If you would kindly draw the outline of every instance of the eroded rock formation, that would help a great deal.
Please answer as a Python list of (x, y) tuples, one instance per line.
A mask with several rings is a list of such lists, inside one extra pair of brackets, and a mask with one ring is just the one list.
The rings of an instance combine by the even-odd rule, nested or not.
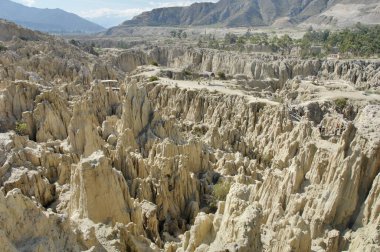
[(211, 72), (215, 73), (222, 72), (231, 76), (242, 75), (249, 79), (253, 86), (257, 80), (264, 81), (262, 80), (271, 79), (275, 80), (272, 92), (282, 87), (287, 80), (300, 76), (304, 77), (313, 76), (323, 79), (340, 79), (347, 80), (353, 83), (358, 87), (362, 89), (367, 89), (370, 87), (379, 87), (380, 83), (379, 62), (375, 61), (329, 60), (301, 60), (297, 58), (288, 58), (280, 56), (260, 56), (247, 54), (243, 54), (238, 52), (228, 52), (209, 49), (202, 49), (167, 47), (155, 47), (146, 52), (133, 50), (127, 51), (121, 54), (113, 60), (113, 64), (122, 70), (128, 72), (134, 70), (139, 66), (157, 62), (162, 65), (177, 68), (187, 68), (195, 72)]
[[(0, 240), (0, 251), (196, 251), (376, 251), (380, 249), (379, 213), (380, 173), (380, 114), (379, 95), (375, 93), (362, 94), (358, 87), (376, 92), (379, 77), (378, 62), (336, 62), (332, 63), (316, 61), (279, 60), (269, 64), (256, 59), (249, 61), (243, 57), (234, 61), (235, 55), (198, 54), (190, 50), (186, 54), (165, 49), (170, 56), (155, 49), (145, 54), (122, 53), (110, 63), (95, 68), (104, 70), (104, 79), (128, 71), (126, 79), (113, 86), (97, 81), (103, 74), (87, 72), (92, 64), (92, 56), (80, 51), (84, 58), (75, 59), (72, 66), (66, 58), (60, 71), (53, 59), (44, 64), (32, 65), (30, 60), (43, 61), (39, 53), (27, 60), (22, 53), (25, 48), (15, 47), (14, 51), (0, 52), (1, 67), (0, 106)], [(202, 85), (196, 82), (175, 82), (169, 79), (149, 80), (149, 70), (133, 69), (153, 59), (165, 65), (187, 68), (190, 61), (193, 71), (225, 71), (230, 75), (245, 74), (251, 79), (277, 78), (281, 84), (266, 98), (266, 89), (261, 96), (230, 90), (228, 86), (214, 90), (219, 84)], [(43, 46), (53, 47), (52, 58), (61, 44), (12, 40), (9, 45)], [(215, 198), (215, 190), (221, 184), (231, 185), (220, 200)], [(13, 72), (18, 67), (29, 69), (19, 82)], [(334, 91), (338, 90), (351, 99), (335, 100)], [(336, 83), (322, 82), (326, 79), (347, 79), (353, 82)], [(63, 56), (79, 50), (65, 44)], [(77, 59), (85, 62), (79, 68), (75, 67)], [(29, 78), (38, 75), (41, 80)]]

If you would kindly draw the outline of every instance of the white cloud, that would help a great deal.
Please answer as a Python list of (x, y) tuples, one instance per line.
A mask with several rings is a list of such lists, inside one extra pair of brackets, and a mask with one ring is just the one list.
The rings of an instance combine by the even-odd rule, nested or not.
[[(192, 3), (199, 2), (199, 0), (198, 1), (194, 0), (183, 0), (185, 1), (173, 2), (150, 2), (147, 4), (151, 7), (143, 8), (129, 8), (125, 9), (103, 8), (82, 11), (78, 13), (81, 16), (85, 18), (91, 19), (103, 17), (122, 17), (129, 18), (133, 17), (142, 13), (142, 12), (149, 11), (155, 8), (165, 7), (180, 6), (188, 6), (192, 4)], [(216, 2), (219, 0), (212, 0), (209, 2)], [(34, 0), (24, 0), (27, 1), (36, 1)]]
[(36, 0), (22, 0), (23, 4), (25, 4), (27, 6), (32, 6), (36, 4)]
[(83, 11), (79, 13), (82, 17), (89, 18), (110, 17), (131, 17), (139, 14), (150, 9), (144, 8), (137, 8), (121, 9), (101, 8), (99, 9), (95, 9), (91, 10)]

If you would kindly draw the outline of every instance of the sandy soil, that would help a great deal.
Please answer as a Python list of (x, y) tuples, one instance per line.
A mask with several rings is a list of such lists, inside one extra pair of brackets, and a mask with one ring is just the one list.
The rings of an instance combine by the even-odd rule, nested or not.
[(173, 80), (166, 78), (161, 78), (159, 82), (164, 85), (177, 86), (181, 88), (192, 89), (197, 90), (206, 89), (212, 92), (218, 92), (223, 94), (232, 95), (242, 96), (246, 98), (248, 102), (261, 102), (274, 105), (278, 105), (279, 103), (266, 99), (255, 97), (251, 95), (246, 94), (246, 92), (242, 90), (238, 89), (234, 89), (234, 85), (231, 82), (227, 81), (214, 80), (210, 81), (191, 81)]
[[(217, 79), (209, 80), (174, 80), (169, 78), (159, 77), (158, 83), (174, 87), (176, 86), (182, 88), (197, 90), (205, 89), (211, 92), (218, 92), (223, 94), (232, 95), (242, 96), (246, 98), (248, 102), (261, 102), (273, 105), (278, 105), (279, 103), (271, 100), (252, 96), (247, 93), (247, 92), (237, 85), (235, 80), (215, 80)], [(167, 68), (163, 68), (151, 66), (143, 66), (135, 70), (133, 77), (145, 77), (158, 76), (161, 70), (166, 70), (181, 71), (181, 69)]]
[(313, 84), (311, 81), (302, 81), (300, 85), (299, 91), (311, 93), (310, 94), (311, 101), (319, 101), (334, 100), (340, 98), (346, 98), (352, 100), (359, 101), (376, 103), (380, 103), (380, 94), (373, 93), (356, 90), (351, 84), (350, 82), (342, 80), (328, 80), (326, 81), (320, 81), (318, 85)]

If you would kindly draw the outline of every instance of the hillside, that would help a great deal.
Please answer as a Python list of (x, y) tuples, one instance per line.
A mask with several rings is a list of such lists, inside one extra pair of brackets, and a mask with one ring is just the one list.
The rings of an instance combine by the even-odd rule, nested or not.
[[(149, 12), (145, 12), (122, 24), (126, 26), (196, 26), (211, 25), (233, 27), (281, 25), (290, 25), (299, 24), (307, 20), (311, 24), (317, 24), (322, 20), (327, 24), (339, 24), (339, 18), (346, 17), (348, 12), (352, 21), (358, 20), (364, 23), (380, 23), (380, 18), (378, 12), (380, 4), (377, 0), (362, 1), (364, 0), (331, 0), (327, 1), (323, 0), (222, 0), (216, 3), (196, 3), (186, 7), (175, 7), (155, 9)], [(336, 6), (343, 7), (343, 11), (335, 8)]]
[(92, 33), (104, 30), (104, 28), (96, 24), (86, 20), (74, 14), (66, 12), (60, 9), (42, 9), (29, 7), (7, 0), (0, 0), (0, 18), (6, 19), (31, 29), (45, 32), (68, 33)]

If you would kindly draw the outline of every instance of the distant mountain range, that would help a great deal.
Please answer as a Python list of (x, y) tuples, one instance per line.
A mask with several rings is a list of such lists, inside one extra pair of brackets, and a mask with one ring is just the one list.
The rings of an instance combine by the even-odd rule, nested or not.
[(96, 24), (82, 18), (77, 15), (58, 9), (41, 9), (32, 7), (28, 7), (8, 0), (0, 0), (0, 18), (6, 19), (28, 28), (45, 32), (58, 33), (93, 33), (105, 30), (102, 26)]
[(380, 0), (221, 0), (216, 3), (195, 3), (188, 7), (175, 7), (155, 9), (151, 11), (142, 13), (131, 20), (126, 21), (121, 25), (128, 26), (206, 26), (239, 27), (262, 26), (288, 26), (301, 24), (301, 23), (331, 26), (338, 25), (350, 25), (355, 22), (370, 23), (380, 23)]

